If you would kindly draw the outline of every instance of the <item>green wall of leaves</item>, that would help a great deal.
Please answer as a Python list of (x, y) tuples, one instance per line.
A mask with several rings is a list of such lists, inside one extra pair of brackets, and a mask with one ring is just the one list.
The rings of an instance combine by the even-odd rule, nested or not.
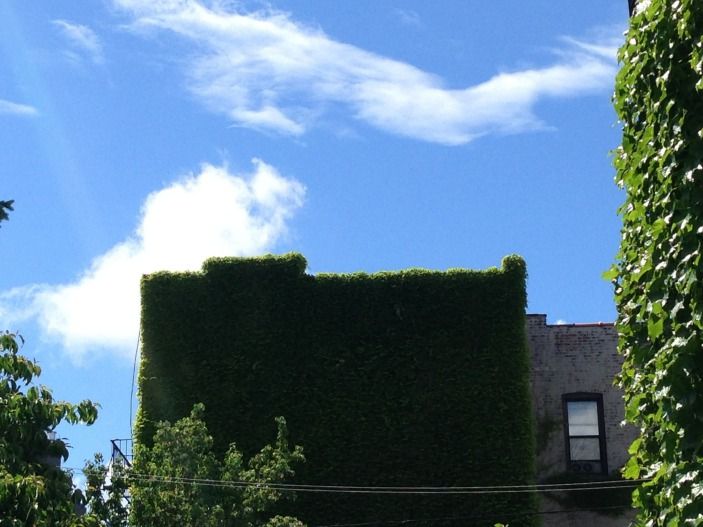
[(624, 472), (627, 477), (654, 478), (635, 493), (635, 503), (641, 508), (641, 525), (663, 526), (700, 525), (703, 517), (703, 272), (701, 261), (703, 231), (703, 3), (698, 0), (641, 0), (618, 57), (623, 66), (616, 81), (615, 106), (623, 125), (623, 141), (615, 156), (618, 184), (628, 192), (620, 213), (623, 219), (622, 240), (618, 260), (610, 274), (614, 281), (619, 314), (620, 349), (625, 360), (620, 381), (626, 393), (626, 418), (643, 430), (631, 448), (632, 457)]
[[(188, 414), (196, 401), (205, 403), (207, 424), (220, 450), (233, 440), (249, 456), (272, 437), (274, 416), (286, 417), (293, 442), (304, 447), (307, 463), (298, 472), (294, 482), (333, 485), (416, 486), (459, 486), (525, 484), (533, 481), (534, 448), (529, 390), (529, 360), (525, 336), (525, 262), (517, 256), (505, 257), (501, 269), (432, 271), (423, 270), (343, 275), (305, 275), (306, 260), (297, 253), (278, 257), (209, 259), (200, 273), (154, 273), (142, 281), (142, 359), (139, 378), (140, 406), (136, 427), (137, 440), (149, 444), (156, 420), (175, 420)], [(509, 521), (513, 527), (536, 525), (535, 502), (529, 494), (429, 496), (360, 495), (303, 493), (288, 511), (311, 525), (409, 519), (463, 517), (462, 525), (493, 525), (492, 521)], [(456, 519), (431, 525), (457, 525)]]

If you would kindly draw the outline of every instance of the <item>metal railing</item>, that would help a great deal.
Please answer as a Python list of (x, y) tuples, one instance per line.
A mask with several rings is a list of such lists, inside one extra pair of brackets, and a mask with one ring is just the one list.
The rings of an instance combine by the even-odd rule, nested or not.
[(133, 456), (133, 438), (128, 438), (126, 439), (112, 439), (111, 442), (112, 446), (111, 461), (114, 463), (118, 463), (126, 465), (127, 467), (131, 467)]

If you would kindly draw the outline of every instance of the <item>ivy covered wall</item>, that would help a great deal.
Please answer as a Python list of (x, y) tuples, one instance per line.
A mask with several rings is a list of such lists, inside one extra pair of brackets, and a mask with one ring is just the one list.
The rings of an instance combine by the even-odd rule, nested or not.
[[(534, 454), (529, 388), (529, 361), (525, 336), (525, 264), (518, 256), (505, 257), (501, 269), (432, 271), (412, 270), (371, 274), (305, 275), (306, 261), (299, 253), (278, 257), (209, 259), (200, 273), (154, 273), (142, 281), (142, 358), (139, 380), (140, 406), (136, 429), (136, 440), (149, 443), (155, 421), (177, 419), (188, 414), (194, 402), (205, 403), (207, 423), (220, 450), (233, 440), (249, 455), (273, 436), (274, 416), (286, 417), (293, 441), (304, 446), (307, 462), (296, 476), (295, 483), (335, 485), (410, 486), (464, 486), (532, 483)], [(311, 525), (428, 518), (462, 518), (461, 525), (493, 525), (492, 521), (509, 521), (512, 527), (535, 525), (535, 503), (530, 494), (423, 496), (302, 493), (288, 510)], [(457, 525), (457, 519), (431, 525)]]
[(634, 502), (640, 510), (640, 524), (656, 526), (703, 525), (703, 333), (703, 217), (703, 3), (699, 0), (640, 0), (618, 56), (622, 66), (617, 78), (614, 103), (623, 127), (622, 143), (615, 153), (616, 181), (627, 193), (620, 211), (623, 221), (622, 238), (617, 261), (609, 276), (613, 279), (618, 313), (619, 350), (625, 356), (620, 382), (625, 391), (626, 418), (641, 430), (641, 437), (633, 443), (625, 475), (631, 478), (652, 478), (634, 493)]

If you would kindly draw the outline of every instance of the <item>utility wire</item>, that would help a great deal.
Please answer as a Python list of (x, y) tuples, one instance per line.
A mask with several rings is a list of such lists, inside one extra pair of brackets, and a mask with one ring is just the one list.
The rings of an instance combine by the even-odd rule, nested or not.
[(550, 488), (555, 487), (576, 487), (594, 485), (611, 486), (609, 487), (629, 486), (650, 480), (646, 479), (620, 480), (601, 480), (544, 484), (510, 485), (468, 486), (363, 486), (278, 483), (256, 482), (236, 480), (228, 480), (180, 477), (158, 476), (130, 471), (129, 474), (140, 477), (152, 477), (197, 482), (221, 482), (252, 486), (266, 486), (274, 488), (306, 488), (332, 490), (348, 490), (409, 491), (462, 491), (485, 490)]
[[(195, 478), (157, 476), (128, 471), (124, 477), (143, 483), (182, 484), (218, 488), (255, 488), (294, 492), (317, 492), (321, 493), (415, 495), (420, 494), (426, 495), (487, 494), (507, 494), (537, 492), (567, 492), (597, 490), (610, 490), (616, 488), (633, 488), (649, 479), (643, 479), (624, 481), (593, 481), (577, 483), (526, 485), (514, 485), (475, 487), (367, 487), (282, 484)], [(419, 518), (410, 518), (399, 520), (380, 520), (352, 523), (338, 523), (314, 526), (318, 527), (355, 527), (392, 526), (421, 523), (467, 521), (466, 520), (506, 521), (524, 517), (584, 512), (631, 509), (630, 505), (622, 505), (565, 509), (556, 509), (541, 511), (500, 512), (489, 515), (484, 515)], [(67, 469), (86, 473), (85, 469)], [(417, 489), (436, 489), (434, 490), (415, 490)]]
[[(619, 488), (634, 488), (647, 479), (622, 481), (595, 481), (575, 483), (528, 485), (513, 485), (462, 487), (373, 487), (311, 485), (221, 480), (198, 478), (157, 476), (148, 474), (129, 471), (124, 475), (129, 479), (145, 482), (202, 486), (237, 488), (255, 487), (288, 492), (328, 493), (339, 494), (442, 495), (495, 494), (507, 494), (541, 492), (566, 492), (592, 490), (609, 490)], [(74, 469), (82, 472), (82, 469)]]
[(130, 435), (133, 434), (133, 407), (134, 391), (136, 372), (136, 368), (141, 336), (141, 322), (140, 322), (138, 334), (137, 342), (134, 354), (133, 367), (131, 385), (129, 407), (130, 414), (129, 418), (130, 428)]
[(286, 488), (274, 487), (266, 484), (248, 485), (240, 483), (223, 481), (217, 482), (190, 481), (174, 478), (159, 478), (151, 476), (137, 476), (129, 475), (128, 478), (144, 482), (151, 482), (169, 484), (185, 484), (189, 485), (234, 488), (247, 488), (252, 486), (285, 492), (316, 493), (341, 494), (402, 495), (426, 495), (436, 495), (440, 496), (459, 495), (519, 494), (538, 492), (544, 493), (555, 492), (567, 492), (597, 490), (611, 490), (615, 488), (636, 488), (637, 484), (613, 486), (566, 487), (562, 488), (536, 489), (511, 489), (489, 490), (458, 490), (436, 491), (401, 491), (363, 490), (284, 487)]

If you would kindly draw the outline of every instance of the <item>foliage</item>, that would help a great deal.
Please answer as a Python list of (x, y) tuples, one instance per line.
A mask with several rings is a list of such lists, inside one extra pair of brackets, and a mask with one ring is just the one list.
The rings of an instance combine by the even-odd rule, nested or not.
[(14, 200), (0, 200), (0, 222), (5, 221), (9, 219), (8, 211), (14, 211), (13, 206)]
[(654, 0), (640, 3), (618, 57), (623, 65), (616, 82), (615, 106), (623, 125), (623, 141), (616, 154), (617, 183), (628, 192), (620, 213), (624, 222), (618, 260), (609, 276), (614, 279), (618, 310), (619, 348), (625, 359), (620, 380), (626, 396), (626, 418), (643, 431), (630, 448), (631, 458), (624, 471), (628, 478), (653, 478), (634, 493), (634, 504), (641, 509), (639, 524), (655, 526), (702, 525), (703, 511), (703, 269), (701, 258), (703, 227), (703, 3), (697, 0)]
[(46, 387), (33, 385), (32, 381), (41, 374), (41, 369), (36, 363), (19, 354), (19, 336), (6, 332), (0, 335), (0, 527), (29, 526), (60, 526), (77, 524), (78, 520), (74, 511), (75, 503), (81, 500), (82, 496), (73, 486), (71, 476), (53, 463), (52, 459), (68, 459), (67, 445), (60, 439), (50, 439), (47, 433), (53, 431), (61, 422), (93, 424), (97, 416), (96, 406), (88, 400), (75, 405), (67, 402), (55, 401), (50, 390)]
[(86, 463), (83, 470), (86, 480), (85, 498), (87, 509), (89, 513), (86, 518), (86, 522), (91, 526), (110, 527), (127, 527), (129, 510), (126, 498), (128, 490), (126, 467), (122, 463), (113, 462), (109, 467), (105, 465), (102, 454), (95, 454), (94, 460)]
[[(235, 444), (231, 444), (221, 462), (213, 452), (213, 441), (203, 420), (204, 406), (196, 403), (189, 417), (182, 418), (172, 425), (165, 421), (157, 426), (152, 448), (137, 444), (134, 464), (131, 474), (132, 507), (131, 518), (134, 526), (169, 527), (176, 525), (196, 525), (200, 527), (304, 527), (296, 518), (277, 516), (267, 518), (270, 508), (283, 497), (281, 492), (266, 485), (283, 481), (294, 474), (293, 466), (305, 460), (300, 446), (291, 449), (288, 442), (286, 424), (283, 418), (276, 419), (277, 435), (275, 444), (266, 446), (247, 462)], [(241, 482), (236, 487), (224, 482)]]
[[(223, 453), (234, 437), (244, 453), (251, 456), (269, 435), (273, 416), (286, 415), (295, 443), (305, 445), (309, 461), (296, 474), (296, 484), (418, 486), (528, 484), (533, 482), (534, 444), (529, 391), (529, 363), (525, 334), (525, 263), (518, 257), (505, 258), (502, 269), (431, 271), (415, 269), (399, 272), (307, 275), (305, 258), (293, 254), (280, 257), (209, 259), (200, 273), (155, 273), (142, 281), (142, 358), (139, 383), (140, 406), (136, 430), (136, 442), (149, 444), (156, 420), (175, 420), (187, 414), (194, 403), (201, 401), (206, 405), (205, 419), (213, 436), (215, 452)], [(506, 517), (535, 510), (534, 497), (524, 494), (496, 495), (405, 496), (331, 495), (304, 493), (293, 505), (280, 509), (310, 524), (352, 523), (446, 516), (446, 510), (463, 517)], [(526, 516), (513, 527), (531, 526), (536, 519)]]

